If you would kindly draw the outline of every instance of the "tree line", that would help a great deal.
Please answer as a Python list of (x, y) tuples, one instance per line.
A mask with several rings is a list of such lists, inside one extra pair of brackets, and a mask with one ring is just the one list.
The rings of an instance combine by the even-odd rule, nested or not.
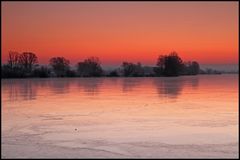
[(96, 57), (92, 57), (88, 58), (83, 61), (77, 63), (75, 69), (70, 67), (70, 61), (63, 57), (54, 57), (49, 60), (49, 65), (47, 66), (39, 65), (37, 55), (31, 52), (25, 52), (21, 53), (10, 51), (8, 57), (7, 64), (1, 65), (1, 74), (2, 78), (13, 78), (36, 77), (102, 77), (100, 76), (116, 77), (120, 76), (127, 77), (138, 77), (151, 76), (155, 77), (164, 76), (195, 75), (199, 74), (200, 68), (198, 62), (194, 61), (184, 62), (175, 51), (167, 55), (160, 55), (157, 60), (156, 66), (152, 67), (144, 66), (139, 62), (135, 64), (130, 62), (123, 62), (121, 66), (109, 72), (103, 70), (100, 60)]

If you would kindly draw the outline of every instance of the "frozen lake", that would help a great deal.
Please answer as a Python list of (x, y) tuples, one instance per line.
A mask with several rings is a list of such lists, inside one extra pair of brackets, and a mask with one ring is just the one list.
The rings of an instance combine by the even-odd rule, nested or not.
[(238, 74), (234, 75), (206, 75), (175, 77), (143, 78), (82, 78), (40, 79), (4, 79), (1, 84), (2, 102), (2, 158), (94, 158), (98, 157), (105, 158), (237, 158), (239, 153), (238, 146), (239, 142), (238, 131)]

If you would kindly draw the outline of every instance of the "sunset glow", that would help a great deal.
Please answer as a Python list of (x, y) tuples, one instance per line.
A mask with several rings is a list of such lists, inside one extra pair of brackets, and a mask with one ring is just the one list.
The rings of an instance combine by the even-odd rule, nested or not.
[(20, 52), (27, 51), (34, 52), (38, 57), (40, 64), (47, 64), (50, 58), (56, 56), (62, 56), (70, 60), (72, 65), (90, 56), (94, 56), (99, 57), (102, 63), (110, 65), (119, 65), (124, 61), (141, 62), (148, 65), (155, 65), (158, 55), (176, 51), (185, 61), (190, 60), (195, 60), (202, 64), (238, 64), (238, 27), (238, 2), (142, 2), (140, 3), (130, 2), (38, 2), (2, 2), (2, 63), (6, 62), (8, 52), (11, 50)]

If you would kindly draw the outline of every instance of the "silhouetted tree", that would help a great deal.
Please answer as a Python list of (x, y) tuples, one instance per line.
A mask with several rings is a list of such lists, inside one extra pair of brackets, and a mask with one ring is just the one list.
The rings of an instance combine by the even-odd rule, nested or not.
[(189, 61), (190, 62), (185, 62), (184, 64), (184, 68), (182, 73), (186, 75), (195, 75), (199, 74), (200, 70), (200, 68), (198, 62), (194, 61), (193, 62)]
[(123, 68), (124, 76), (128, 76), (126, 77), (131, 76), (132, 72), (133, 74), (134, 68), (134, 64), (126, 62), (123, 62), (122, 66)]
[(19, 65), (25, 70), (26, 74), (31, 74), (32, 71), (37, 64), (38, 62), (37, 56), (34, 53), (30, 52), (22, 52), (24, 53), (20, 54), (19, 59)]
[(49, 62), (50, 62), (50, 65), (52, 68), (57, 77), (62, 77), (66, 76), (66, 74), (69, 70), (70, 66), (68, 65), (70, 65), (70, 61), (66, 59), (63, 57), (54, 57), (52, 58), (51, 58)]
[(159, 57), (157, 61), (157, 64), (158, 68), (155, 68), (154, 70), (158, 76), (162, 74), (166, 76), (179, 76), (183, 70), (183, 66), (184, 66), (182, 59), (178, 56), (176, 52), (173, 52), (168, 55), (160, 56)]
[(1, 76), (4, 78), (16, 78), (25, 77), (25, 72), (21, 66), (20, 67), (19, 60), (20, 54), (17, 52), (10, 51), (8, 57), (7, 64), (6, 64), (1, 67), (2, 71)]
[(124, 74), (124, 76), (128, 77), (137, 76), (143, 76), (144, 74), (144, 70), (142, 66), (141, 67), (141, 63), (138, 62), (137, 64), (127, 62), (123, 62), (122, 66)]
[(18, 67), (19, 63), (19, 58), (20, 54), (18, 52), (10, 51), (8, 56), (8, 60), (7, 61), (10, 68), (13, 69), (17, 67)]
[(192, 73), (193, 75), (197, 75), (198, 74), (200, 70), (200, 67), (198, 63), (199, 62), (193, 61), (191, 67)]
[(98, 77), (102, 75), (103, 71), (102, 67), (101, 67), (99, 58), (95, 57), (91, 57), (87, 59), (82, 62), (79, 62), (77, 65), (77, 67), (78, 75), (82, 77)]

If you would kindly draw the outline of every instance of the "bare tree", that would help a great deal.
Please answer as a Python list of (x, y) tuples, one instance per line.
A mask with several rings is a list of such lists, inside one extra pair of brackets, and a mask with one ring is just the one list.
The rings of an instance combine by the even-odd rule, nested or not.
[(20, 54), (19, 53), (14, 51), (10, 51), (8, 57), (8, 64), (11, 69), (13, 69), (15, 66), (16, 68), (19, 62), (19, 56)]
[(34, 53), (30, 52), (22, 52), (24, 53), (20, 54), (19, 59), (19, 63), (27, 72), (31, 72), (33, 68), (38, 63), (38, 59), (36, 55)]

